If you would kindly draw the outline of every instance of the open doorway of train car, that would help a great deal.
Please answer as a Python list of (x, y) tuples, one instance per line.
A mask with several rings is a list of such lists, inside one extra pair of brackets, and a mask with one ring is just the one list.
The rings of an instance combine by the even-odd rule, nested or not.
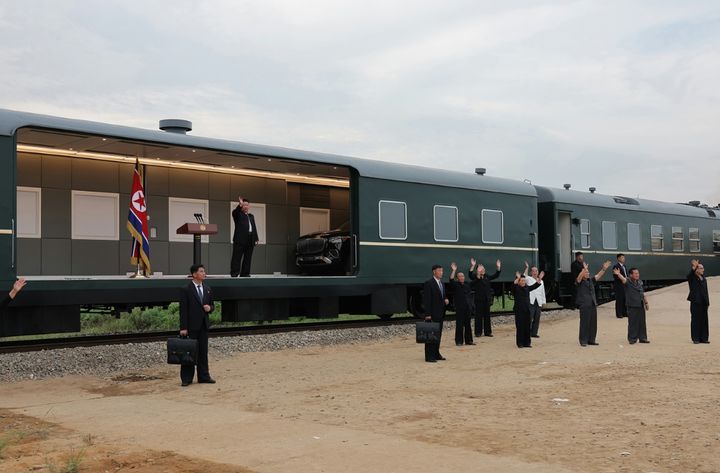
[(566, 212), (558, 212), (558, 232), (557, 236), (558, 240), (559, 262), (559, 268), (562, 273), (567, 273), (571, 271), (571, 265), (573, 257), (571, 223), (571, 214)]
[(250, 200), (250, 212), (254, 215), (260, 240), (253, 253), (251, 273), (256, 276), (302, 275), (322, 267), (324, 275), (347, 275), (353, 273), (352, 218), (350, 187), (353, 172), (350, 168), (333, 164), (288, 159), (277, 154), (271, 156), (214, 148), (216, 141), (190, 138), (189, 143), (206, 141), (209, 146), (204, 148), (56, 130), (26, 128), (17, 131), (17, 254), (18, 274), (30, 276), (104, 276), (125, 277), (134, 270), (130, 263), (131, 238), (126, 226), (135, 161), (139, 160), (144, 176), (152, 268), (156, 277), (184, 276), (192, 262), (192, 235), (178, 235), (176, 231), (183, 223), (195, 221), (194, 213), (202, 214), (205, 221), (218, 225), (218, 234), (202, 237), (202, 259), (209, 273), (215, 276), (229, 276), (234, 225), (231, 213), (241, 197)]

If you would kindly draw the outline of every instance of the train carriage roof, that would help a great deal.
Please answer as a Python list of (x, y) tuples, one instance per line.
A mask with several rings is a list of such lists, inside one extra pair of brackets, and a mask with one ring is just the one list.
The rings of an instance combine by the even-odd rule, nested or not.
[(253, 144), (229, 140), (200, 137), (193, 135), (130, 127), (9, 110), (0, 108), (0, 135), (12, 136), (18, 129), (29, 127), (47, 129), (139, 141), (236, 153), (247, 155), (294, 160), (351, 167), (358, 171), (359, 175), (365, 177), (487, 191), (533, 197), (537, 195), (534, 187), (526, 182), (488, 176), (480, 176), (471, 171), (464, 173), (419, 166), (409, 165), (323, 153), (311, 152), (279, 147)]
[(539, 203), (549, 202), (627, 210), (667, 214), (692, 217), (703, 217), (707, 218), (720, 217), (720, 210), (690, 205), (635, 198), (620, 196), (616, 196), (572, 190), (539, 186), (535, 186)]

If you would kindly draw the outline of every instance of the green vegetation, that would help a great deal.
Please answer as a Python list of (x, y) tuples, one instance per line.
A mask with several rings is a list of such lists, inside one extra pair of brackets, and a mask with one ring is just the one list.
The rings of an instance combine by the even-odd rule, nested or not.
[[(101, 335), (108, 334), (179, 330), (179, 303), (171, 303), (167, 308), (153, 307), (144, 309), (137, 307), (128, 312), (124, 312), (117, 317), (106, 312), (86, 311), (81, 314), (81, 332), (69, 334), (48, 334), (0, 338), (1, 341), (43, 339), (61, 336)], [(221, 303), (218, 302), (210, 316), (210, 322), (213, 327), (238, 327), (262, 324), (287, 324), (331, 322), (337, 320), (378, 320), (376, 315), (356, 315), (342, 314), (337, 318), (325, 318), (291, 317), (285, 320), (278, 320), (270, 322), (221, 322)], [(491, 308), (492, 312), (505, 311), (511, 311), (513, 307), (513, 299), (505, 298), (503, 307), (503, 299), (498, 297), (494, 301)], [(410, 313), (394, 314), (394, 318), (407, 317)]]
[(0, 459), (4, 458), (3, 454), (5, 449), (8, 445), (9, 441), (6, 438), (2, 437), (4, 438), (0, 438)]
[(84, 454), (84, 450), (76, 451), (72, 448), (63, 465), (58, 466), (52, 461), (46, 461), (46, 465), (48, 469), (51, 473), (78, 473), (80, 470), (80, 465), (82, 462)]

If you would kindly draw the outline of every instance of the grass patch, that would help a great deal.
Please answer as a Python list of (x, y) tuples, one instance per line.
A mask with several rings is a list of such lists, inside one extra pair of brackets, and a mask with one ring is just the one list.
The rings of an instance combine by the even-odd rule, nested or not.
[(9, 442), (6, 438), (2, 437), (4, 438), (0, 438), (0, 459), (4, 458), (4, 451), (8, 445), (10, 443)]
[(58, 465), (53, 461), (46, 461), (46, 466), (51, 473), (78, 473), (84, 456), (84, 450), (77, 451), (71, 448), (69, 455), (65, 458), (64, 462)]

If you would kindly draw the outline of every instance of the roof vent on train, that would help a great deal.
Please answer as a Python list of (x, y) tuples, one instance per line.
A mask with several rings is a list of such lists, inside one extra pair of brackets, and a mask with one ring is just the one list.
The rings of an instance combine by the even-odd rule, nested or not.
[(176, 119), (164, 119), (159, 121), (159, 126), (160, 130), (165, 131), (170, 133), (185, 134), (192, 130), (192, 122), (188, 120)]
[(477, 175), (481, 175), (481, 176), (486, 174), (486, 168), (475, 168), (475, 172)]
[(591, 193), (595, 193), (596, 191), (596, 187), (589, 187), (589, 192)]
[(693, 200), (688, 202), (688, 205), (697, 207), (700, 206), (701, 202), (697, 200)]
[(619, 196), (614, 196), (613, 198), (615, 202), (619, 204), (634, 205), (639, 205), (639, 202), (635, 199), (627, 197)]
[(564, 184), (563, 186), (565, 190), (569, 190), (571, 188), (571, 184)]

